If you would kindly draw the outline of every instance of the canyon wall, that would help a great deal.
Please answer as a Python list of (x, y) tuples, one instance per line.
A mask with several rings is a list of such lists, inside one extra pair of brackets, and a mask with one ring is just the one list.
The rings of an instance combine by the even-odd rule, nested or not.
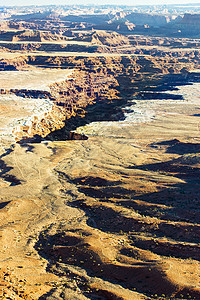
[[(142, 77), (146, 81), (155, 76), (172, 73), (183, 73), (186, 77), (188, 71), (198, 66), (199, 58), (199, 52), (190, 51), (187, 60), (181, 56), (177, 58), (172, 56), (166, 57), (155, 58), (147, 56), (138, 56), (93, 57), (66, 57), (28, 56), (10, 59), (5, 59), (0, 61), (0, 67), (3, 69), (21, 69), (29, 67), (46, 66), (59, 68), (74, 69), (73, 75), (67, 80), (50, 85), (50, 92), (14, 89), (8, 90), (1, 90), (0, 93), (12, 93), (24, 98), (38, 98), (47, 99), (53, 103), (51, 109), (47, 112), (38, 116), (33, 116), (31, 120), (23, 125), (16, 126), (13, 131), (16, 141), (26, 140), (38, 136), (45, 137), (52, 132), (65, 126), (66, 120), (77, 116), (81, 118), (85, 117), (86, 109), (89, 106), (101, 103), (118, 103), (119, 99), (132, 99), (133, 96), (140, 92), (140, 87), (143, 88), (143, 82)], [(138, 85), (138, 76), (140, 76), (140, 86)]]

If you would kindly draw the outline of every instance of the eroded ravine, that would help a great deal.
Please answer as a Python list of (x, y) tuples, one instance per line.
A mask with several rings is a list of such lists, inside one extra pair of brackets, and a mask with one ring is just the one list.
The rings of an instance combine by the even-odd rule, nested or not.
[[(7, 152), (2, 147), (1, 154), (0, 210), (1, 224), (1, 241), (3, 246), (0, 253), (2, 288), (1, 294), (16, 299), (74, 299), (152, 299), (200, 299), (199, 282), (199, 215), (198, 211), (199, 187), (199, 168), (200, 164), (199, 151), (199, 101), (183, 101), (181, 97), (172, 97), (171, 101), (160, 99), (154, 107), (155, 115), (153, 121), (136, 124), (125, 122), (107, 122), (100, 102), (97, 120), (92, 116), (95, 110), (85, 110), (87, 102), (83, 102), (85, 121), (80, 112), (77, 119), (70, 118), (65, 124), (67, 130), (71, 119), (74, 130), (78, 124), (83, 125), (77, 132), (88, 136), (89, 140), (69, 141), (55, 141), (56, 135), (58, 140), (60, 135), (56, 131), (52, 140), (39, 143), (14, 144)], [(60, 93), (60, 103), (64, 105), (66, 92), (71, 83), (62, 82), (53, 88), (56, 96)], [(120, 76), (119, 80), (121, 87), (120, 94), (127, 88), (126, 76)], [(109, 94), (109, 85), (104, 96), (111, 95), (110, 102), (116, 98), (116, 92)], [(145, 101), (147, 96), (139, 90), (137, 94)], [(132, 95), (131, 85), (126, 97)], [(92, 76), (85, 76), (90, 83)], [(144, 81), (139, 88), (144, 88)], [(77, 88), (75, 96), (79, 97)]]
[[(1, 250), (1, 265), (3, 293), (7, 295), (14, 293), (16, 299), (50, 299), (54, 296), (58, 299), (68, 299), (75, 296), (79, 299), (113, 299), (147, 299), (168, 298), (199, 299), (199, 218), (197, 203), (199, 187), (199, 153), (198, 134), (194, 125), (198, 117), (193, 118), (185, 113), (184, 119), (180, 111), (180, 107), (177, 103), (177, 115), (171, 114), (169, 105), (165, 116), (158, 115), (153, 122), (120, 128), (113, 123), (109, 132), (105, 131), (84, 141), (62, 141), (25, 145), (16, 145), (9, 154), (2, 157), (8, 174), (16, 177), (21, 183), (5, 185), (1, 190), (1, 197), (4, 201), (1, 210), (1, 239), (4, 246)], [(177, 129), (177, 120), (181, 125)], [(113, 136), (108, 135), (112, 132)]]
[[(76, 152), (76, 157), (70, 156), (69, 160), (61, 163), (57, 169), (62, 186), (64, 195), (72, 194), (74, 198), (71, 205), (83, 210), (88, 215), (87, 225), (82, 223), (78, 230), (69, 230), (68, 227), (61, 233), (53, 235), (46, 233), (50, 243), (49, 247), (45, 245), (45, 240), (41, 236), (42, 248), (41, 254), (49, 256), (53, 270), (66, 271), (66, 265), (72, 273), (71, 265), (80, 270), (84, 269), (93, 278), (83, 283), (81, 274), (77, 285), (88, 297), (102, 296), (106, 298), (105, 286), (101, 283), (96, 290), (92, 289), (97, 277), (112, 282), (133, 291), (136, 289), (140, 297), (144, 294), (152, 299), (159, 297), (163, 299), (169, 297), (189, 299), (199, 299), (198, 285), (199, 281), (199, 247), (198, 243), (199, 237), (198, 213), (196, 211), (198, 201), (194, 202), (194, 197), (198, 200), (199, 180), (199, 175), (198, 163), (189, 167), (186, 163), (176, 164), (173, 158), (177, 158), (177, 154), (166, 154), (165, 149), (154, 150), (150, 145), (155, 138), (149, 136), (152, 131), (152, 125), (143, 125), (142, 134), (140, 141), (133, 136), (140, 126), (132, 130), (133, 138), (124, 130), (124, 138), (91, 138), (80, 145), (81, 151)], [(167, 126), (166, 137), (169, 141), (167, 145), (171, 145), (171, 134), (169, 129), (174, 130), (173, 117), (165, 121)], [(154, 165), (156, 160), (160, 162), (160, 168), (151, 170), (149, 166)], [(157, 134), (156, 138), (162, 140), (163, 128)], [(196, 137), (196, 130), (192, 130), (189, 135)], [(69, 186), (76, 184), (79, 193)], [(186, 138), (180, 130), (178, 137)], [(192, 146), (185, 141), (184, 144), (186, 148)], [(121, 298), (127, 299), (122, 290)], [(157, 128), (159, 120), (153, 124)], [(170, 161), (166, 166), (162, 161)], [(84, 287), (89, 284), (90, 289)], [(175, 145), (180, 143), (174, 140)], [(195, 185), (195, 194), (192, 193)], [(199, 156), (196, 153), (197, 162)], [(190, 155), (194, 158), (196, 154)], [(125, 153), (129, 153), (128, 158)]]

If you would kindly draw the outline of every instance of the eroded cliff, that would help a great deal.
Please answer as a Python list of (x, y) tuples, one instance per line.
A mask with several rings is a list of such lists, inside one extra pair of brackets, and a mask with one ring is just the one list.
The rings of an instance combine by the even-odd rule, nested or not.
[[(62, 82), (51, 84), (49, 92), (17, 89), (1, 90), (2, 93), (14, 94), (24, 98), (40, 98), (50, 100), (53, 104), (49, 112), (44, 113), (39, 116), (34, 116), (28, 124), (20, 125), (13, 129), (13, 133), (18, 141), (21, 139), (31, 138), (37, 135), (44, 137), (54, 131), (64, 127), (66, 120), (76, 116), (85, 117), (86, 107), (103, 103), (111, 104), (113, 102), (113, 106), (119, 106), (118, 100), (123, 99), (124, 104), (129, 99), (139, 94), (147, 82), (155, 81), (160, 76), (164, 74), (183, 73), (182, 78), (187, 77), (188, 71), (197, 67), (199, 62), (199, 52), (191, 51), (187, 57), (182, 55), (161, 57), (143, 56), (123, 56), (101, 57), (76, 57), (26, 56), (22, 56), (11, 59), (3, 59), (0, 63), (3, 70), (16, 69), (24, 70), (24, 68), (41, 67), (74, 69), (73, 74), (66, 80)], [(115, 111), (119, 119), (123, 116), (123, 112)]]

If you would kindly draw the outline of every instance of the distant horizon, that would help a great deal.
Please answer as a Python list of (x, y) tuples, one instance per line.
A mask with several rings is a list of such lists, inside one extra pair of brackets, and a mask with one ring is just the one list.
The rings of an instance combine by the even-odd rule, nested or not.
[(113, 5), (120, 6), (152, 6), (157, 5), (155, 6), (170, 5), (194, 5), (199, 4), (200, 6), (200, 0), (195, 1), (181, 0), (177, 0), (174, 4), (174, 0), (140, 0), (132, 1), (132, 3), (131, 4), (129, 0), (100, 0), (102, 1), (96, 0), (94, 3), (94, 0), (87, 0), (87, 2), (83, 0), (76, 0), (72, 5), (71, 1), (57, 0), (58, 1), (53, 0), (47, 1), (49, 0), (38, 0), (34, 1), (34, 0), (29, 1), (23, 0), (7, 0), (5, 5), (0, 5), (0, 7), (20, 6), (18, 7), (25, 6), (25, 7), (32, 6), (48, 6), (52, 5), (59, 6), (59, 5), (74, 6), (78, 5), (91, 6)]

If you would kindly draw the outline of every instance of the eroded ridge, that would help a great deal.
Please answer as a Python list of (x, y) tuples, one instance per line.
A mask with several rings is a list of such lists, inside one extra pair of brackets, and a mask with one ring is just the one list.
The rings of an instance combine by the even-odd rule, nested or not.
[[(72, 206), (82, 210), (86, 213), (86, 220), (76, 229), (67, 227), (58, 230), (53, 235), (47, 229), (40, 237), (40, 246), (36, 245), (37, 249), (41, 255), (50, 259), (49, 267), (63, 276), (74, 276), (73, 269), (81, 271), (74, 278), (78, 277), (76, 284), (83, 294), (94, 297), (102, 296), (106, 298), (110, 289), (105, 292), (106, 281), (114, 283), (121, 288), (112, 297), (119, 297), (121, 291), (121, 298), (127, 298), (124, 288), (140, 294), (130, 294), (129, 297), (146, 297), (152, 299), (199, 299), (199, 215), (198, 211), (199, 169), (199, 155), (190, 153), (187, 162), (185, 154), (177, 160), (157, 163), (157, 167), (152, 169), (154, 164), (138, 164), (142, 156), (138, 147), (133, 149), (131, 154), (137, 155), (137, 164), (135, 159), (124, 160), (124, 155), (113, 156), (114, 149), (121, 146), (118, 141), (113, 145), (110, 140), (102, 141), (94, 145), (91, 143), (84, 147), (82, 154), (82, 165), (85, 170), (80, 170), (75, 162), (76, 158), (71, 157), (66, 171), (66, 164), (60, 163), (58, 171), (59, 177), (62, 184), (62, 193), (73, 197), (70, 202)], [(88, 167), (86, 158), (90, 149), (90, 163)], [(83, 278), (83, 271), (92, 278)], [(98, 146), (98, 158), (93, 152)], [(151, 151), (151, 145), (145, 148), (146, 152)], [(166, 156), (164, 148), (159, 155)], [(190, 162), (195, 156), (197, 164)], [(138, 165), (130, 167), (127, 163)], [(153, 157), (159, 154), (153, 151)], [(191, 147), (185, 143), (183, 147)], [(107, 157), (106, 164), (103, 158)], [(122, 148), (122, 153), (126, 150)]]
[[(132, 299), (200, 299), (199, 272), (200, 244), (199, 204), (200, 182), (199, 97), (200, 72), (193, 70), (199, 67), (199, 41), (185, 38), (122, 35), (120, 30), (144, 30), (148, 28), (122, 23), (117, 25), (118, 33), (95, 30), (82, 30), (87, 24), (69, 23), (54, 19), (55, 15), (47, 13), (48, 21), (27, 21), (3, 22), (0, 35), (1, 68), (0, 105), (1, 142), (0, 153), (0, 260), (0, 297), (13, 300), (28, 299)], [(182, 18), (182, 29), (188, 19), (190, 23), (199, 21), (187, 16)], [(116, 25), (113, 21), (106, 24), (109, 28)], [(19, 76), (22, 82), (10, 80)], [(63, 32), (59, 30), (62, 23)], [(148, 21), (153, 19), (148, 15)], [(160, 20), (166, 18), (154, 17)]]
[[(181, 100), (182, 96), (165, 93), (168, 89), (175, 90), (175, 85), (181, 85), (190, 83), (192, 81), (199, 82), (199, 78), (198, 74), (188, 72), (198, 66), (199, 60), (199, 53), (194, 54), (191, 50), (188, 56), (187, 60), (182, 60), (182, 56), (173, 58), (170, 56), (166, 58), (142, 57), (129, 56), (125, 57), (102, 57), (92, 58), (80, 57), (76, 58), (72, 57), (60, 57), (38, 56), (22, 57), (2, 60), (2, 66), (5, 71), (7, 66), (12, 67), (17, 71), (13, 71), (9, 74), (14, 74), (13, 80), (20, 69), (21, 75), (26, 74), (35, 80), (35, 76), (42, 79), (44, 73), (44, 69), (41, 70), (37, 67), (66, 68), (66, 76), (64, 70), (57, 70), (57, 75), (54, 69), (49, 77), (49, 83), (46, 87), (46, 90), (25, 88), (5, 88), (0, 90), (3, 114), (6, 110), (5, 100), (15, 110), (13, 103), (18, 102), (23, 108), (19, 111), (22, 115), (20, 120), (15, 120), (10, 123), (12, 128), (10, 134), (15, 136), (16, 141), (24, 140), (35, 137), (45, 137), (53, 132), (65, 126), (65, 139), (69, 138), (71, 127), (68, 121), (69, 120), (72, 125), (74, 117), (79, 118), (80, 125), (87, 113), (87, 109), (94, 105), (96, 112), (96, 119), (103, 120), (115, 120), (124, 119), (124, 111), (119, 108), (133, 98), (142, 99), (168, 99)], [(33, 107), (32, 112), (27, 113), (28, 118), (24, 118), (22, 109), (29, 110), (29, 107)], [(68, 77), (67, 80), (61, 80), (62, 76)], [(102, 109), (98, 118), (98, 112), (99, 108)], [(49, 75), (51, 70), (45, 72)], [(30, 85), (27, 78), (27, 86)], [(148, 85), (151, 89), (149, 92)]]

